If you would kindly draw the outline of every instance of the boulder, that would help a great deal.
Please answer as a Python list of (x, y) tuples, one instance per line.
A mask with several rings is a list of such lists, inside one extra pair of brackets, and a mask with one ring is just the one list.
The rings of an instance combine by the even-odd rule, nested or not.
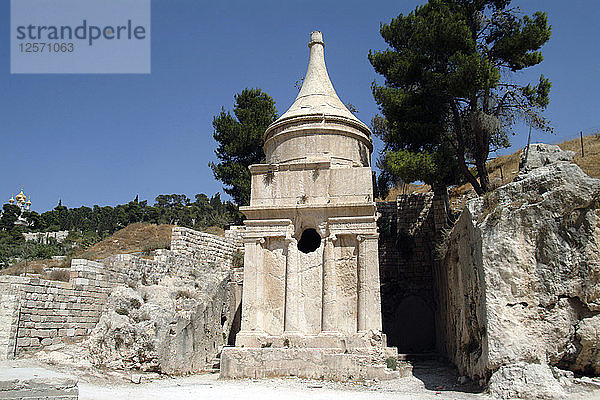
[(552, 400), (565, 398), (566, 393), (559, 381), (554, 375), (550, 367), (544, 364), (530, 364), (523, 362), (500, 367), (492, 376), (489, 382), (489, 392), (492, 397), (496, 399), (512, 399), (516, 398), (529, 399), (545, 399)]
[(230, 271), (215, 270), (202, 277), (202, 282), (197, 284), (171, 277), (162, 281), (160, 285), (139, 286), (136, 290), (121, 286), (113, 289), (108, 299), (107, 310), (101, 317), (87, 342), (91, 361), (94, 365), (114, 369), (149, 371), (173, 374), (185, 374), (211, 369), (215, 359), (228, 336), (230, 325), (224, 324), (227, 319), (232, 319), (235, 310), (229, 310), (228, 284), (230, 280)]
[(529, 150), (526, 149), (522, 152), (519, 167), (520, 171), (529, 171), (533, 169), (552, 164), (555, 164), (559, 162), (570, 162), (573, 158), (575, 154), (573, 151), (563, 151), (558, 145), (554, 145), (541, 143), (530, 144)]

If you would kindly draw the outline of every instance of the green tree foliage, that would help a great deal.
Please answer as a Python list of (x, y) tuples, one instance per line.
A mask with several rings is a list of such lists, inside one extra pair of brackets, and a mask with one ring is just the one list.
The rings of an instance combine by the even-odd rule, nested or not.
[[(491, 151), (508, 147), (513, 124), (519, 119), (539, 129), (551, 130), (548, 123), (539, 113), (548, 105), (551, 82), (542, 75), (536, 84), (521, 85), (514, 82), (514, 73), (540, 63), (543, 59), (540, 49), (550, 38), (551, 30), (545, 13), (537, 12), (531, 16), (521, 15), (519, 10), (510, 6), (511, 0), (431, 0), (407, 15), (400, 15), (388, 24), (382, 24), (380, 33), (389, 46), (388, 50), (369, 52), (369, 59), (375, 70), (385, 77), (385, 85), (373, 84), (373, 94), (385, 119), (373, 119), (373, 131), (384, 141), (386, 148), (379, 162), (382, 169), (391, 177), (400, 178), (407, 182), (422, 180), (428, 183), (453, 184), (460, 178), (471, 183), (478, 194), (489, 191), (489, 179), (485, 164)], [(470, 166), (475, 166), (476, 175), (471, 171)]]
[[(25, 230), (31, 232), (69, 230), (78, 243), (88, 246), (135, 222), (145, 222), (159, 224), (174, 224), (200, 230), (215, 226), (226, 229), (229, 225), (240, 223), (241, 219), (237, 206), (230, 201), (222, 201), (219, 192), (210, 198), (204, 194), (196, 194), (194, 202), (182, 194), (160, 195), (156, 197), (154, 205), (150, 206), (144, 201), (135, 200), (125, 204), (114, 206), (101, 206), (70, 208), (64, 206), (60, 203), (52, 210), (39, 214), (32, 211), (21, 214), (19, 206), (4, 204), (0, 218), (0, 268), (7, 266), (16, 257), (23, 259), (45, 258), (54, 255), (65, 255), (69, 250), (69, 244), (50, 243), (46, 245), (25, 242), (22, 234)], [(27, 220), (29, 226), (14, 225), (20, 215)]]
[(248, 205), (250, 201), (250, 184), (251, 176), (247, 166), (264, 162), (265, 156), (263, 151), (264, 133), (267, 127), (278, 118), (274, 100), (260, 89), (245, 89), (235, 96), (235, 103), (232, 114), (223, 108), (219, 114), (213, 118), (214, 138), (219, 144), (215, 152), (220, 162), (216, 164), (212, 162), (208, 163), (216, 178), (226, 184), (224, 190), (233, 198), (235, 203), (239, 205)]
[(21, 210), (18, 206), (10, 204), (4, 204), (2, 210), (0, 218), (0, 229), (3, 231), (10, 231), (14, 229), (15, 223), (18, 219), (21, 214)]

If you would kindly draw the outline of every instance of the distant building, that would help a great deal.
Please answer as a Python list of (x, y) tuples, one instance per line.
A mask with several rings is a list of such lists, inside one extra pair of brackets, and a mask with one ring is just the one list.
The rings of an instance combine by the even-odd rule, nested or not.
[[(23, 191), (23, 186), (22, 184), (20, 193), (13, 197), (12, 195), (8, 202), (12, 205), (17, 205), (20, 209), (22, 214), (25, 211), (30, 211), (31, 205), (31, 196), (29, 196), (29, 200)], [(26, 226), (28, 224), (25, 218), (24, 219), (21, 215), (15, 223), (16, 225), (22, 225)]]

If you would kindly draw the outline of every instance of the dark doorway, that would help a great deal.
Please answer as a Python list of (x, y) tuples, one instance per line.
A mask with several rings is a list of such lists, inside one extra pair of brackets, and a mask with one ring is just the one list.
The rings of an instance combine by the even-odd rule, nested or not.
[(394, 310), (393, 317), (387, 321), (385, 332), (388, 336), (388, 341), (390, 345), (397, 347), (400, 353), (419, 353), (428, 352), (434, 350), (435, 344), (435, 333), (434, 312), (424, 299), (412, 295), (402, 298)]
[(434, 294), (435, 282), (433, 277), (434, 253), (434, 245), (436, 239), (434, 215), (432, 211), (432, 193), (421, 194), (399, 195), (396, 201), (377, 203), (378, 212), (382, 215), (378, 220), (379, 236), (379, 254), (383, 331), (387, 336), (389, 345), (397, 347), (399, 352), (404, 354), (427, 353), (436, 351), (435, 302)]

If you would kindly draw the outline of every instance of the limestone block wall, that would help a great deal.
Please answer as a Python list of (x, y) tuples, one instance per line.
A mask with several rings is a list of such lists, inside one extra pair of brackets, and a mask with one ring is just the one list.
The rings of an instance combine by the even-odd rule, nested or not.
[(80, 338), (88, 335), (98, 321), (110, 284), (105, 273), (100, 272), (100, 263), (84, 260), (73, 260), (70, 282), (51, 281), (32, 277), (0, 276), (0, 289), (7, 294), (2, 296), (2, 308), (5, 309), (5, 297), (19, 304), (15, 306), (7, 302), (6, 306), (12, 308), (13, 316), (16, 308), (18, 317), (0, 320), (0, 326), (8, 331), (14, 332), (9, 338), (8, 347), (13, 350), (7, 353), (5, 358), (9, 358), (24, 350), (37, 348), (55, 343), (65, 338)]
[(244, 249), (243, 239), (243, 235), (245, 231), (245, 226), (230, 226), (230, 228), (225, 231), (225, 239), (234, 244), (237, 252), (243, 253)]
[(52, 281), (33, 277), (0, 276), (0, 359), (10, 358), (21, 352), (60, 342), (65, 339), (78, 339), (88, 336), (97, 323), (105, 307), (107, 298), (112, 288), (118, 285), (156, 284), (165, 276), (191, 277), (199, 271), (216, 265), (230, 267), (232, 256), (236, 249), (237, 241), (179, 227), (174, 227), (172, 236), (171, 250), (157, 250), (153, 260), (129, 254), (111, 256), (99, 262), (81, 259), (73, 259), (71, 264), (69, 282)]
[[(5, 328), (0, 330), (0, 360), (13, 358), (15, 351), (15, 341), (17, 332), (19, 305), (19, 299), (16, 295), (8, 294), (2, 294), (0, 297), (0, 327)], [(4, 293), (6, 288), (0, 283), (0, 289)]]
[(225, 237), (221, 237), (206, 233), (192, 230), (187, 228), (178, 227), (173, 229), (171, 245), (171, 250), (179, 255), (190, 258), (199, 259), (207, 263), (222, 263), (231, 266), (232, 255), (237, 249), (237, 244)]
[(379, 237), (379, 258), (382, 304), (383, 330), (387, 335), (389, 344), (397, 347), (401, 353), (433, 351), (435, 347), (435, 304), (433, 271), (436, 236), (445, 225), (448, 218), (447, 207), (447, 195), (443, 190), (438, 193), (431, 192), (399, 195), (395, 201), (377, 203), (377, 210), (380, 215), (378, 222)]

